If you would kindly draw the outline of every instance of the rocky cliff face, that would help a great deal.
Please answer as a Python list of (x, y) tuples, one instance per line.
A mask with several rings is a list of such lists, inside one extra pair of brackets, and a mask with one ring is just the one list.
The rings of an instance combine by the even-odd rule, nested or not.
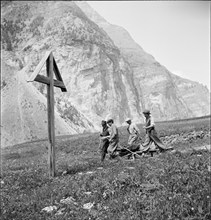
[[(108, 115), (112, 116), (120, 126), (126, 117), (132, 117), (140, 123), (142, 119), (141, 113), (144, 108), (150, 108), (157, 120), (161, 120), (190, 117), (208, 114), (209, 110), (208, 101), (208, 90), (197, 83), (185, 80), (172, 74), (132, 40), (130, 36), (123, 28), (111, 25), (91, 9), (85, 2), (57, 1), (23, 2), (11, 1), (2, 3), (2, 48), (6, 51), (3, 55), (3, 59), (10, 67), (14, 59), (18, 69), (10, 68), (3, 72), (7, 78), (15, 83), (8, 87), (15, 95), (21, 88), (17, 86), (11, 75), (18, 77), (31, 94), (41, 92), (35, 97), (46, 101), (45, 96), (46, 92), (44, 85), (36, 83), (32, 85), (25, 84), (26, 76), (30, 76), (47, 50), (52, 50), (68, 92), (62, 94), (59, 89), (55, 89), (56, 108), (61, 121), (70, 127), (69, 133), (89, 131), (99, 129), (100, 121)], [(1, 99), (5, 106), (2, 115), (5, 124), (9, 117), (6, 108), (10, 103), (9, 99)], [(16, 108), (22, 109), (23, 105), (18, 102), (14, 102)], [(199, 96), (198, 91), (204, 96), (198, 101)], [(41, 74), (46, 74), (44, 67)], [(19, 116), (14, 113), (14, 119)], [(35, 120), (42, 116), (36, 116)], [(20, 116), (19, 121), (24, 120)], [(182, 91), (186, 91), (185, 96)]]
[[(32, 85), (26, 82), (27, 78), (25, 74), (25, 69), (19, 70), (19, 66), (17, 62), (11, 58), (9, 63), (7, 63), (3, 60), (1, 60), (2, 74), (1, 97), (2, 104), (1, 107), (1, 146), (7, 146), (17, 144), (24, 142), (38, 139), (47, 137), (47, 105), (45, 97)], [(73, 125), (67, 123), (59, 116), (58, 112), (55, 112), (55, 131), (56, 135), (65, 134), (73, 134), (78, 132)]]
[(206, 115), (210, 114), (209, 105), (210, 107), (209, 93), (208, 89), (204, 86), (198, 83), (177, 76), (169, 72), (167, 69), (154, 59), (154, 57), (147, 53), (135, 42), (124, 28), (110, 24), (90, 7), (87, 3), (78, 1), (77, 4), (89, 18), (101, 27), (111, 38), (117, 47), (119, 48), (123, 58), (128, 62), (133, 72), (132, 76), (135, 83), (135, 87), (137, 92), (137, 97), (139, 97), (139, 103), (140, 109), (145, 108), (151, 109), (156, 120), (163, 120), (178, 119)]
[[(8, 50), (12, 43), (12, 50), (17, 51), (24, 66), (28, 66), (29, 70), (33, 71), (46, 50), (52, 49), (59, 66), (68, 92), (64, 94), (56, 94), (57, 105), (61, 111), (66, 112), (70, 103), (88, 117), (91, 122), (98, 124), (100, 120), (108, 115), (112, 115), (118, 122), (122, 122), (127, 115), (140, 115), (137, 109), (138, 103), (134, 83), (131, 77), (132, 69), (121, 56), (120, 52), (108, 35), (93, 22), (87, 18), (85, 14), (76, 6), (74, 2), (41, 2), (29, 3), (21, 2), (20, 4), (12, 3), (6, 6), (4, 15), (3, 28), (8, 32), (15, 27), (17, 22), (20, 28), (16, 32), (18, 33), (13, 41), (3, 37), (3, 47)], [(20, 20), (12, 14), (19, 14)], [(66, 103), (66, 106), (60, 104), (62, 100)], [(130, 94), (130, 99), (128, 99), (126, 94)]]

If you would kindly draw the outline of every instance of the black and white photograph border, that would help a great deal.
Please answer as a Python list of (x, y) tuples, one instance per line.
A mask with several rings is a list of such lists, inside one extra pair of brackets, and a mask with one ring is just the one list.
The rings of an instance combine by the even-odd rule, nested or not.
[(0, 175), (1, 193), (1, 219), (24, 219), (127, 220), (210, 219), (210, 174), (211, 170), (210, 155), (210, 1), (1, 1), (1, 141), (1, 171)]

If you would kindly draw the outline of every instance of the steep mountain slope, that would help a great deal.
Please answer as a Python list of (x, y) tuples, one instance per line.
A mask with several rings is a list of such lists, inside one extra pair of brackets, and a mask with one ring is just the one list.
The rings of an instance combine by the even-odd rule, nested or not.
[[(3, 60), (1, 60), (2, 72), (1, 101), (1, 146), (3, 147), (12, 145), (20, 143), (27, 141), (35, 140), (48, 137), (47, 130), (47, 105), (45, 97), (32, 85), (26, 83), (26, 77), (24, 73), (24, 69), (19, 72), (17, 67), (6, 64)], [(55, 121), (56, 135), (67, 134), (77, 134), (76, 129), (67, 124), (59, 115), (56, 111), (55, 116)]]
[[(60, 69), (67, 88), (68, 92), (64, 94), (56, 94), (57, 105), (62, 113), (68, 112), (68, 107), (70, 103), (85, 115), (97, 126), (102, 118), (109, 114), (113, 116), (119, 123), (123, 122), (125, 117), (132, 115), (138, 119), (140, 116), (139, 105), (135, 87), (131, 76), (132, 72), (130, 67), (121, 56), (119, 50), (114, 44), (107, 34), (93, 22), (87, 18), (85, 14), (77, 7), (74, 2), (23, 2), (19, 3), (13, 2), (5, 7), (3, 14), (3, 29), (5, 33), (2, 40), (4, 48), (8, 50), (12, 44), (12, 50), (16, 50), (21, 58), (24, 66), (28, 66), (29, 70), (33, 71), (46, 50), (52, 49)], [(17, 34), (14, 37), (10, 32), (14, 29)], [(62, 99), (67, 104), (65, 106), (60, 105)], [(12, 39), (4, 37), (10, 35)]]
[[(138, 122), (142, 121), (142, 108), (151, 108), (156, 120), (160, 120), (191, 117), (209, 114), (209, 97), (208, 90), (197, 83), (185, 80), (172, 74), (132, 40), (130, 36), (123, 28), (111, 25), (97, 14), (84, 2), (62, 1), (11, 1), (3, 3), (2, 8), (1, 41), (2, 47), (6, 52), (2, 54), (7, 70), (3, 71), (8, 80), (7, 86), (3, 86), (5, 84), (2, 80), (2, 90), (6, 98), (11, 95), (11, 101), (7, 98), (1, 99), (4, 106), (2, 116), (4, 125), (8, 123), (4, 136), (9, 140), (9, 133), (13, 132), (14, 140), (19, 137), (18, 133), (21, 129), (15, 129), (12, 123), (6, 121), (10, 120), (9, 114), (13, 115), (13, 120), (22, 125), (30, 128), (34, 126), (39, 131), (43, 129), (33, 125), (35, 120), (44, 121), (43, 114), (35, 115), (28, 109), (23, 110), (25, 101), (15, 101), (15, 95), (21, 93), (20, 100), (26, 93), (36, 97), (44, 103), (46, 91), (44, 85), (36, 83), (32, 84), (26, 84), (26, 78), (32, 73), (47, 50), (52, 50), (68, 92), (62, 94), (60, 90), (55, 89), (56, 108), (60, 119), (61, 129), (71, 132), (81, 132), (99, 129), (100, 121), (108, 115), (112, 116), (119, 125), (123, 123), (126, 117), (132, 117)], [(32, 131), (30, 138), (34, 135), (40, 138), (43, 134)], [(23, 117), (29, 117), (34, 122), (27, 125), (27, 119)], [(17, 68), (8, 67), (15, 61)], [(27, 130), (22, 129), (22, 135), (27, 134)], [(40, 109), (39, 105), (34, 104), (34, 109)], [(44, 67), (41, 74), (46, 74)], [(14, 83), (19, 79), (19, 86)], [(23, 111), (25, 116), (18, 116)], [(14, 113), (9, 111), (14, 108)], [(9, 107), (11, 103), (13, 108)]]
[(163, 66), (156, 61), (152, 56), (148, 54), (136, 43), (134, 41), (129, 34), (124, 28), (110, 24), (97, 13), (85, 2), (79, 2), (78, 0), (77, 4), (84, 12), (87, 16), (105, 30), (120, 50), (122, 55), (128, 62), (133, 71), (133, 75), (136, 88), (138, 92), (139, 99), (141, 100), (142, 106), (152, 109), (153, 114), (157, 120), (164, 120), (180, 118), (192, 117), (210, 114), (209, 104), (210, 102), (208, 89), (200, 84), (177, 76), (171, 73)]
[[(47, 99), (34, 87), (32, 83), (27, 83), (28, 78), (26, 74), (28, 71), (27, 66), (21, 69), (20, 68), (20, 61), (14, 53), (2, 51), (3, 59), (1, 59), (1, 108), (1, 146), (4, 147), (28, 141), (40, 139), (48, 137), (47, 128)], [(59, 109), (55, 108), (55, 135), (67, 135), (81, 133), (95, 130), (93, 126), (87, 118), (73, 107), (72, 105), (67, 106), (72, 110), (70, 115), (66, 112), (63, 114), (60, 113)], [(62, 103), (63, 105), (67, 105), (66, 103)]]

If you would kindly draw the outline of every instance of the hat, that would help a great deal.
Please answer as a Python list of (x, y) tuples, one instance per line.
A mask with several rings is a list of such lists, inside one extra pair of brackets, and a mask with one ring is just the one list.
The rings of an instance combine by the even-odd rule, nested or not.
[(112, 120), (111, 118), (107, 120), (107, 124), (108, 123), (112, 122), (113, 124), (113, 118)]
[(128, 118), (124, 121), (126, 122), (131, 121), (131, 118)]
[(107, 121), (103, 120), (101, 122), (102, 125), (106, 124), (106, 122)]
[(150, 114), (150, 111), (146, 109), (143, 111), (143, 114)]

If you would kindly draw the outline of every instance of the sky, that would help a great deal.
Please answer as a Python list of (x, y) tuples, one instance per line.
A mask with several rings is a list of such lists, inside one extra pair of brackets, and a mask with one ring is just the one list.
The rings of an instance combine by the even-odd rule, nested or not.
[(129, 32), (131, 36), (145, 51), (153, 56), (156, 60), (167, 68), (171, 72), (184, 78), (199, 82), (210, 89), (210, 1), (88, 1), (89, 5), (110, 23), (124, 27)]

